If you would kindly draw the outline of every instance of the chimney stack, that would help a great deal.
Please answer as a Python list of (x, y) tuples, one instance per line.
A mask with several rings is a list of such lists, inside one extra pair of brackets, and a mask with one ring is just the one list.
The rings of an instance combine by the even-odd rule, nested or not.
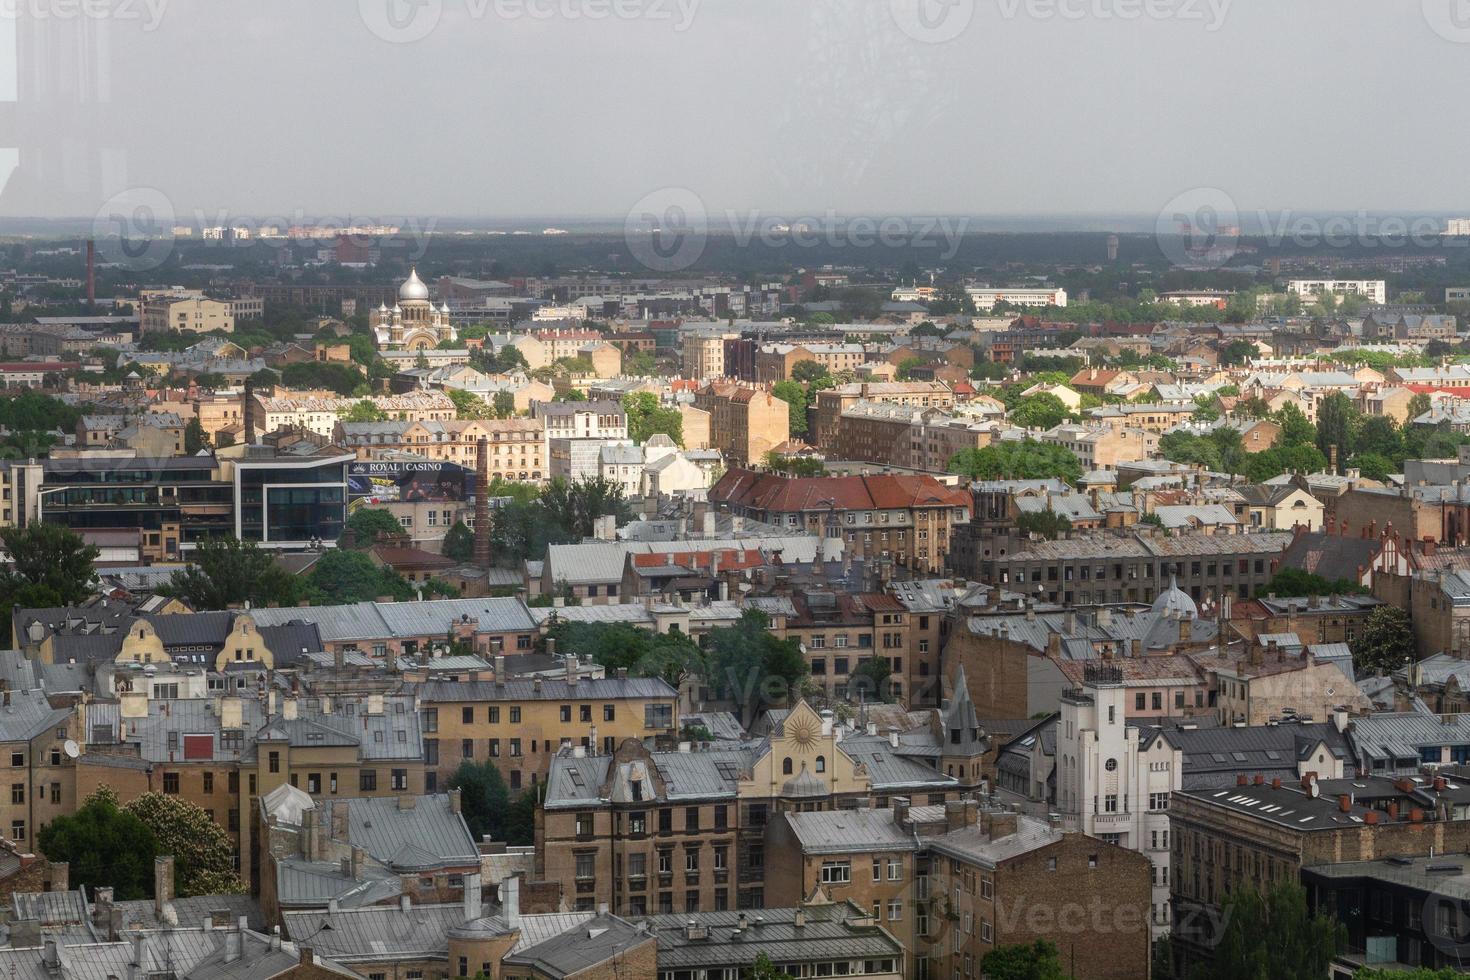
[(482, 879), (479, 872), (469, 874), (464, 877), (464, 915), (466, 922), (472, 922), (482, 916)]
[(488, 489), (489, 485), (488, 446), (488, 439), (482, 436), (477, 442), (476, 467), (475, 529), (474, 556), (476, 567), (489, 568), (491, 561), (490, 521)]
[(248, 378), (244, 381), (243, 406), (243, 431), (242, 436), (245, 445), (250, 445), (254, 443), (255, 437), (256, 412), (254, 394), (254, 382)]
[(160, 856), (155, 858), (155, 914), (161, 919), (166, 906), (172, 901), (174, 884), (174, 856)]

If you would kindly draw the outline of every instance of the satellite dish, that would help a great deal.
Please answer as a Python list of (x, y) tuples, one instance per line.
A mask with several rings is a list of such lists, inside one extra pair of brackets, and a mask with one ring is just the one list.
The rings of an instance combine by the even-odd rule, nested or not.
[(64, 742), (63, 750), (69, 758), (74, 759), (78, 758), (80, 754), (80, 750), (76, 741), (69, 739)]

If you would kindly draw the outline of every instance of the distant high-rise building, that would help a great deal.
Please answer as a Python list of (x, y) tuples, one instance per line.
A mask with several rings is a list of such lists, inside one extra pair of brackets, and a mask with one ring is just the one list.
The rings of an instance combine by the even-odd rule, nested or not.
[(1118, 259), (1119, 241), (1119, 236), (1115, 234), (1110, 234), (1107, 239), (1107, 257), (1109, 262), (1114, 262)]

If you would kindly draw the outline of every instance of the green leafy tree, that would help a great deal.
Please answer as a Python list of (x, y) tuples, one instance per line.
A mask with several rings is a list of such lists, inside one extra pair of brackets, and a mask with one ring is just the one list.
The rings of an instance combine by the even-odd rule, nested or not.
[(1403, 460), (1403, 439), (1396, 421), (1390, 416), (1372, 415), (1374, 416), (1362, 416), (1356, 435), (1353, 455), (1374, 454), (1393, 460)]
[(417, 597), (414, 588), (400, 575), (391, 569), (376, 565), (366, 552), (339, 549), (325, 552), (317, 561), (306, 579), (315, 605), (336, 605), (377, 600), (381, 597), (388, 597), (395, 601), (407, 601)]
[(897, 366), (895, 377), (899, 380), (903, 381), (912, 379), (915, 371), (924, 367), (928, 363), (925, 359), (918, 357), (909, 357), (901, 360)]
[(472, 560), (474, 551), (474, 533), (462, 521), (456, 520), (446, 533), (442, 546), (442, 555), (457, 561), (463, 562)]
[(634, 392), (624, 396), (621, 403), (627, 418), (629, 437), (641, 446), (652, 436), (660, 433), (668, 436), (678, 445), (683, 446), (683, 418), (678, 409), (660, 406), (658, 397), (650, 392)]
[(535, 812), (544, 800), (546, 784), (544, 781), (522, 791), (508, 807), (505, 823), (504, 838), (510, 846), (532, 846), (535, 842)]
[(793, 365), (789, 373), (790, 379), (799, 383), (810, 385), (827, 381), (830, 385), (831, 377), (828, 368), (814, 360), (807, 359), (799, 361)]
[(1388, 480), (1391, 475), (1398, 472), (1398, 467), (1392, 458), (1371, 452), (1359, 452), (1353, 456), (1350, 462), (1350, 466), (1360, 471), (1361, 476), (1367, 479), (1383, 482)]
[(152, 896), (154, 859), (159, 854), (157, 841), (152, 831), (135, 815), (119, 807), (116, 793), (105, 787), (90, 795), (74, 814), (56, 816), (39, 829), (37, 839), (41, 851), (50, 862), (68, 862), (70, 884), (92, 890), (100, 886), (113, 887), (115, 900), (137, 900)]
[(388, 420), (388, 414), (382, 410), (370, 399), (363, 399), (358, 401), (344, 411), (338, 413), (343, 422), (376, 422)]
[(1373, 610), (1354, 641), (1350, 644), (1356, 669), (1365, 673), (1389, 674), (1416, 656), (1416, 646), (1410, 616), (1404, 609), (1391, 605), (1383, 605)]
[(10, 559), (10, 565), (0, 576), (0, 588), (11, 591), (30, 586), (42, 587), (56, 596), (60, 605), (78, 604), (89, 595), (95, 576), (94, 563), (100, 553), (96, 546), (87, 545), (80, 536), (68, 528), (60, 525), (33, 522), (24, 526), (14, 526), (0, 529), (0, 544)]
[(1161, 439), (1159, 445), (1159, 452), (1165, 459), (1179, 463), (1201, 465), (1212, 471), (1222, 471), (1222, 461), (1218, 448), (1208, 439), (1189, 432), (1180, 430), (1165, 434)]
[(1419, 393), (1410, 398), (1406, 408), (1406, 418), (1409, 423), (1430, 411), (1432, 407), (1432, 399), (1428, 393)]
[(449, 781), (448, 788), (461, 791), (461, 813), (471, 834), (478, 840), (488, 836), (492, 840), (500, 841), (505, 839), (505, 825), (510, 798), (506, 784), (498, 768), (491, 761), (478, 762), (464, 759)]
[(1062, 423), (1070, 415), (1070, 411), (1057, 395), (1049, 393), (1041, 393), (1024, 397), (1020, 404), (1008, 413), (1008, 418), (1013, 424), (1026, 428), (1048, 430)]
[(259, 389), (272, 388), (281, 384), (282, 380), (280, 373), (270, 368), (263, 368), (250, 375), (249, 379), (255, 388)]
[(1245, 365), (1251, 360), (1259, 356), (1259, 351), (1255, 344), (1242, 340), (1236, 340), (1222, 348), (1219, 353), (1219, 362), (1221, 366), (1230, 366)]
[(1324, 456), (1330, 458), (1335, 448), (1339, 460), (1347, 460), (1355, 450), (1355, 431), (1358, 420), (1358, 413), (1350, 399), (1341, 392), (1332, 392), (1322, 399), (1317, 409), (1317, 446)]
[(624, 374), (633, 377), (652, 377), (657, 375), (657, 364), (654, 354), (648, 351), (637, 351), (626, 355), (624, 362)]
[(148, 792), (129, 802), (123, 809), (139, 820), (152, 834), (157, 844), (157, 853), (174, 856), (175, 862), (175, 892), (180, 897), (242, 893), (244, 886), (233, 868), (231, 839), (224, 829), (200, 807), (176, 795)]
[(445, 393), (454, 404), (457, 419), (464, 420), (486, 419), (492, 415), (491, 406), (480, 397), (472, 392), (461, 389), (445, 389)]
[(1307, 444), (1285, 446), (1279, 445), (1265, 451), (1249, 454), (1245, 458), (1244, 473), (1251, 482), (1260, 483), (1285, 473), (1294, 472), (1305, 474), (1324, 472), (1328, 461), (1315, 446)]
[(1250, 885), (1226, 896), (1222, 910), (1223, 929), (1211, 961), (1200, 966), (1199, 980), (1241, 980), (1246, 977), (1275, 980), (1318, 980), (1327, 974), (1329, 964), (1347, 938), (1346, 929), (1333, 917), (1313, 914), (1308, 909), (1305, 889), (1298, 883), (1283, 880), (1263, 894)]
[(498, 391), (493, 395), (492, 407), (494, 417), (499, 419), (510, 418), (516, 414), (515, 398), (514, 394), (508, 391)]
[(403, 535), (404, 529), (397, 519), (386, 509), (363, 506), (354, 511), (349, 517), (338, 542), (339, 546), (366, 550), (385, 539), (396, 539)]
[(812, 457), (778, 455), (773, 452), (767, 452), (762, 459), (762, 465), (774, 472), (800, 477), (814, 477), (824, 475), (826, 471), (824, 460)]
[(778, 969), (765, 952), (760, 952), (752, 965), (744, 970), (741, 975), (741, 980), (795, 980), (790, 974)]
[(799, 382), (787, 380), (775, 383), (770, 391), (775, 397), (787, 402), (789, 406), (789, 427), (792, 436), (805, 436), (808, 431), (807, 413), (809, 401), (807, 388)]
[(972, 480), (1002, 480), (1059, 478), (1074, 484), (1080, 478), (1082, 470), (1080, 462), (1074, 454), (1062, 447), (1029, 440), (1000, 443), (977, 450), (971, 449), (964, 450), (952, 457), (947, 466), (948, 472), (963, 475)]
[(703, 650), (686, 634), (681, 632), (661, 633), (624, 623), (578, 622), (559, 619), (548, 628), (547, 637), (555, 639), (561, 650), (572, 650), (602, 666), (610, 673), (620, 669), (627, 670), (630, 676), (663, 679), (676, 688), (691, 676), (706, 669)]
[(988, 980), (1067, 980), (1067, 973), (1063, 968), (1056, 945), (1048, 941), (1038, 940), (1034, 944), (1001, 946), (985, 954), (981, 962), (981, 973)]
[(861, 699), (868, 702), (884, 702), (890, 698), (892, 668), (887, 658), (880, 655), (875, 655), (862, 660), (849, 677), (849, 700)]
[(1284, 568), (1275, 573), (1266, 586), (1258, 591), (1258, 595), (1275, 595), (1281, 597), (1317, 596), (1355, 594), (1368, 591), (1359, 584), (1347, 579), (1329, 580), (1321, 576), (1295, 568)]
[(1287, 404), (1276, 413), (1273, 419), (1282, 429), (1277, 445), (1289, 447), (1315, 443), (1317, 438), (1317, 430), (1299, 408), (1292, 404)]
[(352, 396), (365, 386), (365, 378), (361, 370), (353, 364), (311, 361), (289, 364), (282, 369), (281, 380), (287, 387), (307, 389), (324, 388), (343, 396)]
[(179, 599), (196, 610), (220, 610), (247, 602), (257, 605), (293, 605), (300, 591), (297, 580), (276, 563), (273, 556), (253, 542), (241, 541), (231, 536), (201, 538), (192, 554), (190, 566), (173, 573), (168, 583), (159, 588), (159, 592)]
[(713, 629), (709, 632), (705, 652), (707, 667), (706, 679), (712, 687), (734, 702), (742, 721), (747, 727), (765, 707), (788, 703), (810, 671), (795, 639), (779, 639), (770, 632), (770, 618), (758, 610), (747, 609), (733, 626)]
[(1017, 528), (1024, 534), (1038, 534), (1050, 540), (1056, 540), (1061, 534), (1070, 530), (1072, 526), (1069, 518), (1063, 514), (1057, 514), (1054, 510), (1049, 509), (1037, 512), (1028, 512), (1020, 514), (1017, 520)]
[(202, 450), (209, 446), (209, 439), (202, 426), (197, 416), (190, 419), (185, 428), (185, 452), (189, 455), (196, 455)]

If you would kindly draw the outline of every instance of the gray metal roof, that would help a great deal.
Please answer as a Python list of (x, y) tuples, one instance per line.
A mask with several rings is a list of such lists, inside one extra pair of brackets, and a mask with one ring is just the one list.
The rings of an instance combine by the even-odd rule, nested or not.
[[(868, 913), (849, 902), (804, 906), (805, 925), (795, 926), (795, 908), (768, 908), (746, 912), (726, 911), (652, 916), (648, 921), (658, 940), (658, 970), (663, 971), (751, 965), (763, 952), (776, 964), (897, 958), (903, 955), (903, 946), (881, 926), (869, 924)], [(691, 920), (708, 930), (706, 938), (690, 940), (685, 933), (686, 923)], [(742, 924), (748, 927), (739, 935), (735, 935)]]
[(601, 914), (585, 923), (538, 943), (516, 951), (505, 957), (503, 963), (517, 967), (534, 969), (538, 975), (553, 977), (567, 977), (593, 968), (645, 943), (653, 941), (653, 937), (639, 927), (615, 915)]
[(449, 795), (416, 796), (412, 808), (403, 809), (398, 798), (390, 797), (335, 800), (334, 805), (348, 807), (349, 838), (354, 845), (363, 847), (371, 857), (397, 870), (415, 871), (467, 865), (479, 866), (479, 852), (461, 814), (452, 809)]
[(1416, 712), (1379, 712), (1355, 720), (1352, 741), (1360, 758), (1377, 759), (1419, 758), (1421, 748), (1470, 744), (1470, 714), (1435, 715)]
[(975, 863), (985, 868), (996, 868), (1000, 863), (1058, 842), (1063, 838), (1062, 832), (1043, 821), (1018, 813), (1016, 832), (994, 839), (977, 825), (968, 826), (934, 838), (926, 838), (926, 845), (937, 853)]
[(401, 891), (401, 880), (396, 873), (372, 863), (364, 863), (360, 880), (344, 873), (337, 862), (309, 862), (299, 857), (286, 857), (277, 862), (277, 893), (281, 906), (327, 907), (334, 900), (341, 909), (372, 905), (398, 896)]
[(876, 792), (915, 789), (943, 790), (957, 785), (956, 779), (898, 753), (884, 736), (854, 735), (843, 739), (838, 747), (846, 754), (867, 767), (872, 789)]
[(896, 823), (893, 809), (867, 809), (839, 810), (816, 812), (790, 812), (783, 815), (805, 854), (846, 853), (857, 851), (888, 852), (918, 850), (916, 838)]
[(387, 959), (428, 959), (446, 957), (448, 947), (448, 930), (465, 922), (464, 906), (455, 904), (412, 905), (406, 910), (399, 905), (373, 906), (353, 909), (294, 911), (283, 914), (287, 936), (309, 942), (313, 948), (341, 962), (381, 962)]

